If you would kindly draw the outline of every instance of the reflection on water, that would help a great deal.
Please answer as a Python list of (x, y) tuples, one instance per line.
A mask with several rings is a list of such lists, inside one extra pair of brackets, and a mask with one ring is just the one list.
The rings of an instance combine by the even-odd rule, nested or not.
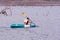
[[(40, 40), (44, 38), (47, 38), (48, 36), (47, 34), (41, 34), (41, 32), (38, 30), (38, 32), (35, 29), (38, 29), (38, 28), (33, 28), (33, 29), (29, 28), (29, 29), (24, 29), (24, 28), (15, 28), (15, 29), (12, 29), (12, 28), (0, 28), (0, 35), (1, 35), (0, 38), (2, 39), (3, 37), (4, 39), (8, 38), (9, 39), (10, 36), (12, 40), (15, 38), (16, 38), (15, 40), (17, 39), (17, 37), (19, 37), (18, 40), (20, 39), (23, 39), (26, 38), (25, 40), (28, 40), (29, 39), (29, 40)], [(5, 37), (6, 35), (7, 37)], [(13, 35), (14, 37), (12, 37)], [(22, 36), (23, 38), (21, 38)], [(1, 36), (3, 36), (1, 37)], [(40, 34), (41, 34), (41, 35)]]

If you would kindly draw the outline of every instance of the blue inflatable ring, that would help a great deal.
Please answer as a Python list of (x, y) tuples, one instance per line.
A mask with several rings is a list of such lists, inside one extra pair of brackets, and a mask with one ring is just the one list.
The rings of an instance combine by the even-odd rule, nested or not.
[[(25, 28), (24, 25), (25, 24), (11, 24), (10, 27), (13, 28)], [(30, 28), (36, 27), (36, 25), (34, 24), (30, 24)]]

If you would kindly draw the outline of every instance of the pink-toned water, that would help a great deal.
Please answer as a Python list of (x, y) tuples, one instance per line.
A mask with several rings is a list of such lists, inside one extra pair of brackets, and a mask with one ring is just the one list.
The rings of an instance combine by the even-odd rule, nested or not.
[[(0, 14), (0, 40), (60, 40), (60, 13), (59, 9), (60, 11), (60, 6), (11, 6), (10, 9), (11, 7), (11, 12), (7, 10), (8, 16), (2, 15), (4, 14)], [(35, 23), (41, 27), (31, 28), (21, 28), (23, 29), (19, 28), (15, 29), (10, 28), (10, 25), (14, 23), (23, 23), (24, 18), (21, 14), (22, 12), (26, 12), (26, 14), (29, 18), (30, 17), (31, 20)], [(0, 10), (1, 9), (0, 11), (5, 8), (5, 6), (0, 6)], [(11, 14), (12, 11), (12, 16)]]

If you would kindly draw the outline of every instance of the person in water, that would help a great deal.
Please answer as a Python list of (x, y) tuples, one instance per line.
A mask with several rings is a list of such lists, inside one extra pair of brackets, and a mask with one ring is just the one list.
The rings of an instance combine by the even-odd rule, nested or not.
[(30, 21), (30, 17), (29, 19), (28, 17), (24, 19), (24, 23), (25, 27), (30, 27), (31, 19)]
[(27, 17), (27, 18), (24, 19), (24, 27), (30, 27), (30, 24), (33, 24), (38, 27), (39, 27), (41, 26), (35, 25), (35, 23), (34, 23), (30, 20), (31, 19)]

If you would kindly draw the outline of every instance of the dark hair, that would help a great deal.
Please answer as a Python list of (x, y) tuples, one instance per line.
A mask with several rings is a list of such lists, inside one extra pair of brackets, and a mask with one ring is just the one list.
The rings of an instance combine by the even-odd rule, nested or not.
[(29, 19), (28, 16), (27, 19)]
[(28, 20), (26, 24), (27, 26), (29, 22), (29, 18), (27, 17)]

